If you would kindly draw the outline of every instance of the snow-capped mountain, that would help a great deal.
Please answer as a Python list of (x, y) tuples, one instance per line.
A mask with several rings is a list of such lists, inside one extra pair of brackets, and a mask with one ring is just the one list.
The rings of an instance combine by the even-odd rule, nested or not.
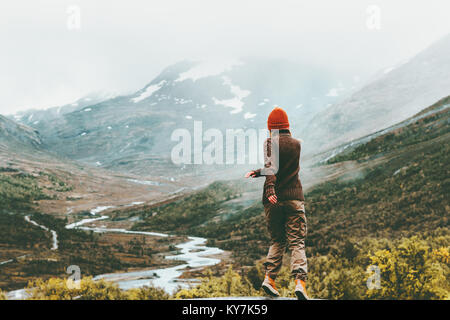
[(113, 98), (118, 95), (104, 92), (93, 92), (71, 103), (62, 106), (52, 107), (44, 109), (29, 109), (24, 111), (20, 111), (13, 115), (8, 117), (14, 120), (26, 125), (39, 127), (39, 122), (43, 121), (46, 122), (50, 121), (63, 115), (80, 109), (90, 105), (94, 104)]
[(302, 135), (305, 141), (306, 150), (312, 153), (317, 152), (377, 131), (390, 126), (412, 116), (425, 107), (450, 94), (450, 34), (442, 39), (413, 58), (395, 67), (387, 68), (381, 71), (373, 80), (346, 99), (316, 114), (312, 121), (302, 131)]
[(126, 166), (137, 159), (169, 157), (172, 147), (177, 143), (171, 141), (171, 134), (175, 129), (184, 128), (193, 131), (193, 121), (201, 121), (204, 129), (213, 128), (221, 130), (225, 133), (225, 129), (250, 128), (262, 129), (266, 128), (267, 115), (276, 104), (287, 110), (293, 122), (308, 122), (316, 113), (337, 101), (350, 92), (351, 80), (347, 82), (345, 78), (309, 65), (302, 65), (280, 60), (244, 60), (194, 62), (183, 61), (168, 67), (143, 88), (130, 95), (119, 96), (96, 103), (81, 104), (37, 112), (29, 111), (13, 116), (17, 121), (28, 124), (39, 131), (47, 148), (65, 156), (98, 165), (119, 167)]

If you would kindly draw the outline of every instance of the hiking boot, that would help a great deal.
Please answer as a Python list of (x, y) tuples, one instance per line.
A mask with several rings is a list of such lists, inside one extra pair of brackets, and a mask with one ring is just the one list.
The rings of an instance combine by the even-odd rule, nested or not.
[(295, 293), (298, 299), (301, 300), (308, 300), (309, 298), (306, 292), (306, 285), (304, 280), (296, 279), (295, 282), (296, 284), (295, 289)]
[(267, 294), (273, 297), (279, 297), (280, 295), (278, 291), (275, 286), (275, 281), (272, 279), (267, 275), (266, 275), (264, 280), (262, 284), (262, 287)]

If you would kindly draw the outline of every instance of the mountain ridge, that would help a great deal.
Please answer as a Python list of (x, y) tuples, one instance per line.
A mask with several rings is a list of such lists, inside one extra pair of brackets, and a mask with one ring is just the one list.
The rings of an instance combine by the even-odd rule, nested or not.
[(16, 148), (20, 146), (24, 147), (24, 146), (28, 147), (37, 148), (42, 145), (42, 141), (38, 131), (32, 128), (22, 124), (16, 122), (4, 116), (0, 115), (0, 144), (12, 148)]
[(413, 58), (366, 85), (343, 101), (328, 108), (318, 113), (303, 131), (306, 144), (313, 145), (320, 151), (350, 140), (372, 133), (378, 130), (397, 123), (413, 115), (421, 110), (424, 105), (429, 105), (449, 94), (450, 80), (450, 34), (418, 54)]
[[(120, 170), (129, 170), (126, 166), (121, 166), (121, 159), (159, 158), (168, 161), (171, 149), (175, 144), (171, 139), (171, 133), (178, 128), (192, 129), (193, 121), (203, 121), (203, 128), (215, 128), (220, 130), (244, 128), (256, 128), (261, 129), (266, 127), (266, 115), (276, 105), (281, 105), (290, 111), (291, 117), (309, 118), (320, 109), (336, 100), (349, 89), (344, 89), (344, 84), (337, 80), (340, 76), (313, 66), (294, 64), (283, 60), (233, 61), (222, 62), (217, 65), (209, 62), (194, 62), (186, 60), (167, 67), (149, 83), (134, 93), (71, 109), (38, 121), (31, 111), (16, 119), (38, 130), (42, 137), (44, 147), (67, 157), (94, 165)], [(149, 162), (137, 169), (143, 173), (148, 170)]]

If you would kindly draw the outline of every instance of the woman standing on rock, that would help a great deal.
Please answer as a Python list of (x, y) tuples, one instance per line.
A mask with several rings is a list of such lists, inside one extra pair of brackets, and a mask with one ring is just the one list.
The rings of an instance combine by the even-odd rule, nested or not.
[(264, 264), (265, 270), (265, 277), (262, 287), (267, 294), (276, 297), (280, 295), (275, 286), (275, 279), (281, 267), (284, 252), (287, 245), (291, 253), (291, 272), (295, 282), (295, 293), (300, 300), (308, 299), (306, 290), (307, 270), (307, 260), (305, 252), (305, 239), (307, 232), (307, 225), (304, 204), (304, 197), (301, 183), (299, 178), (301, 145), (299, 141), (291, 136), (287, 114), (282, 108), (274, 108), (268, 118), (268, 128), (271, 136), (264, 142), (264, 153), (265, 163), (264, 168), (248, 172), (245, 177), (250, 177), (254, 178), (262, 176), (266, 177), (263, 194), (263, 201), (266, 220), (270, 236), (271, 245)]

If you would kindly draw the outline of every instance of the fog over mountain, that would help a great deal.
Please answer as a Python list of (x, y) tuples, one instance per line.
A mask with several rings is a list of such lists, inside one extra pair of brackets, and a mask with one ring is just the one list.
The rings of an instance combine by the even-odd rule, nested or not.
[(305, 144), (318, 151), (371, 133), (399, 122), (422, 110), (423, 106), (430, 105), (434, 102), (450, 94), (450, 34), (409, 60), (400, 65), (385, 69), (372, 81), (340, 103), (329, 107), (315, 115), (313, 120), (302, 130), (305, 140)]
[[(395, 1), (379, 0), (375, 2), (367, 0), (330, 1), (282, 0), (217, 1), (197, 0), (190, 1), (134, 0), (127, 1), (79, 0), (72, 3), (56, 0), (33, 1), (17, 0), (3, 3), (0, 13), (0, 38), (5, 49), (0, 52), (0, 86), (2, 90), (0, 114), (9, 114), (32, 108), (40, 109), (68, 104), (93, 91), (116, 92), (129, 94), (141, 88), (168, 66), (183, 60), (208, 60), (218, 57), (230, 57), (235, 58), (251, 56), (266, 59), (279, 59), (316, 65), (363, 79), (379, 70), (410, 58), (450, 31), (450, 21), (447, 16), (449, 2), (445, 0), (434, 0), (430, 2), (399, 0)], [(373, 4), (380, 10), (380, 28), (368, 28)], [(69, 27), (74, 20), (80, 22), (79, 27)]]
[(42, 135), (45, 148), (65, 156), (99, 166), (110, 166), (119, 167), (144, 156), (169, 160), (171, 149), (178, 143), (171, 140), (171, 135), (176, 129), (185, 128), (192, 132), (194, 121), (201, 121), (204, 130), (211, 128), (218, 129), (225, 135), (226, 129), (266, 129), (267, 115), (274, 106), (279, 105), (287, 109), (293, 121), (297, 126), (308, 122), (314, 115), (352, 91), (358, 83), (335, 73), (305, 64), (298, 64), (283, 60), (239, 59), (235, 60), (203, 61), (183, 61), (167, 67), (144, 87), (133, 94), (106, 99), (104, 95), (91, 95), (69, 105), (45, 110), (30, 110), (14, 114), (11, 118), (35, 129)]
[[(265, 129), (268, 113), (276, 106), (282, 106), (289, 114), (293, 134), (304, 141), (303, 153), (310, 155), (384, 128), (407, 118), (450, 93), (450, 36), (446, 36), (410, 60), (398, 65), (382, 70), (371, 79), (361, 80), (308, 64), (300, 64), (285, 60), (245, 58), (226, 60), (183, 61), (166, 67), (161, 73), (141, 89), (129, 95), (119, 96), (104, 94), (93, 94), (68, 105), (44, 110), (30, 110), (14, 114), (11, 118), (36, 130), (42, 138), (43, 147), (58, 154), (93, 165), (133, 172), (138, 168), (149, 170), (158, 162), (171, 163), (171, 152), (179, 141), (171, 135), (178, 129), (186, 129), (194, 136), (194, 121), (201, 122), (202, 130), (218, 129), (224, 137), (227, 129)], [(203, 148), (210, 143), (202, 141)]]

